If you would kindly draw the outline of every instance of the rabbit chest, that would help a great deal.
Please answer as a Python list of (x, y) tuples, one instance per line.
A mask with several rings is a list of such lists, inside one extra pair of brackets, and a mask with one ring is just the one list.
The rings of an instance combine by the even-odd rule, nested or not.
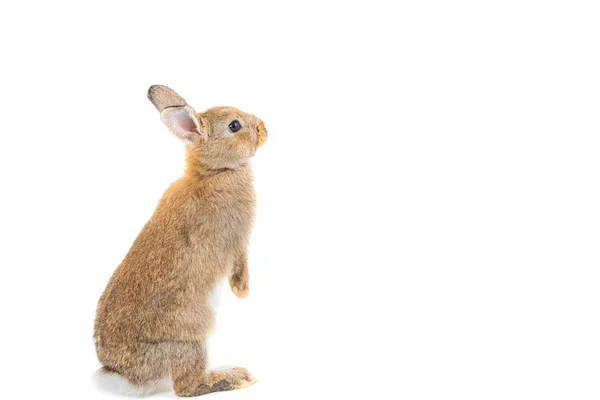
[(193, 197), (194, 206), (193, 211), (186, 216), (186, 222), (189, 245), (194, 254), (200, 257), (203, 264), (210, 263), (212, 258), (221, 264), (229, 264), (229, 260), (225, 260), (247, 245), (254, 218), (255, 206), (255, 197), (251, 173), (248, 167), (241, 170), (229, 171), (214, 177), (208, 182), (200, 184), (195, 190)]

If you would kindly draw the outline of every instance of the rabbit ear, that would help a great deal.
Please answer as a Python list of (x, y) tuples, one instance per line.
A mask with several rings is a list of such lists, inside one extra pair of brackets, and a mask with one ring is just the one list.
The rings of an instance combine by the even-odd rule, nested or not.
[(178, 94), (172, 89), (166, 86), (160, 85), (154, 85), (149, 88), (147, 95), (149, 99), (158, 110), (160, 112), (169, 107), (179, 107), (187, 105), (186, 101)]
[(194, 143), (206, 139), (206, 133), (203, 125), (193, 109), (187, 105), (182, 107), (168, 107), (161, 111), (161, 119), (171, 132), (183, 141), (187, 143)]
[(206, 133), (204, 129), (204, 125), (193, 109), (189, 106), (183, 98), (173, 90), (166, 86), (160, 85), (152, 85), (148, 91), (148, 97), (161, 114), (161, 119), (170, 130), (173, 133), (182, 140), (187, 143), (197, 142), (206, 138)]

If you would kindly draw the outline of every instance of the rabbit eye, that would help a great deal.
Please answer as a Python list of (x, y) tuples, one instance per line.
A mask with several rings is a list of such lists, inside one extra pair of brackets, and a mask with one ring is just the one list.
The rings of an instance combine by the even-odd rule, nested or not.
[(229, 125), (228, 127), (230, 131), (235, 133), (241, 129), (241, 125), (239, 121), (237, 120), (233, 120)]

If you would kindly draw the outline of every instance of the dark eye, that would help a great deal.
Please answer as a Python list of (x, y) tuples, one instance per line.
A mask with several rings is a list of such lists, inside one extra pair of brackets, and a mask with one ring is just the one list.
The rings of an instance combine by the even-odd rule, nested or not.
[(235, 133), (241, 129), (241, 125), (239, 121), (237, 120), (233, 120), (229, 125), (228, 127), (230, 131)]

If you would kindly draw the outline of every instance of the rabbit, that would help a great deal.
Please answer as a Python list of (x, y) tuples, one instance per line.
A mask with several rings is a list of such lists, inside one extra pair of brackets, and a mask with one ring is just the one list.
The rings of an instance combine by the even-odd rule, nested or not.
[(255, 196), (250, 160), (267, 139), (265, 124), (256, 117), (231, 107), (216, 107), (197, 114), (178, 93), (165, 86), (155, 85), (149, 88), (148, 97), (160, 113), (161, 120), (173, 134), (185, 143), (187, 166), (184, 175), (166, 190), (155, 211), (110, 279), (97, 307), (94, 331), (94, 340), (102, 374), (117, 374), (141, 393), (151, 392), (159, 383), (170, 379), (176, 395), (187, 397), (247, 387), (257, 381), (245, 368), (233, 368), (211, 371), (207, 369), (207, 353), (205, 340), (214, 323), (214, 313), (210, 304), (211, 294), (219, 284), (228, 280), (233, 293), (241, 299), (249, 294), (249, 278), (247, 256), (248, 243), (255, 212)]

